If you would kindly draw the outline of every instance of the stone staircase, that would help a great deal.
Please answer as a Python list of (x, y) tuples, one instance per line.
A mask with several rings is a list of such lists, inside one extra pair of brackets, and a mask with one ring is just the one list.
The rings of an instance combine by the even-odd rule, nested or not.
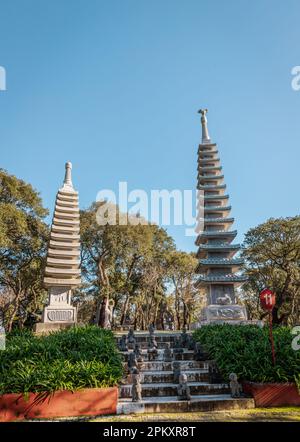
[[(158, 345), (158, 354), (154, 361), (148, 361), (147, 348), (150, 333), (144, 332), (135, 332), (135, 338), (142, 351), (143, 361), (138, 364), (141, 378), (142, 390), (142, 402), (132, 402), (132, 395), (131, 374), (125, 374), (119, 390), (119, 400), (117, 410), (117, 414), (146, 413), (171, 412), (187, 412), (255, 408), (254, 401), (250, 398), (233, 399), (230, 395), (229, 385), (225, 383), (210, 383), (209, 360), (204, 354), (201, 360), (194, 360), (194, 351), (184, 348), (182, 352), (173, 353), (173, 361), (180, 361), (181, 372), (187, 375), (189, 385), (191, 393), (191, 401), (180, 400), (177, 391), (178, 383), (174, 382), (173, 362), (165, 362), (163, 358), (164, 349), (168, 342), (173, 350), (176, 336), (180, 336), (180, 332), (165, 332), (155, 331), (154, 335)], [(122, 352), (124, 360), (124, 373), (126, 373), (128, 355), (132, 350)], [(115, 334), (118, 341), (124, 333), (119, 332)]]

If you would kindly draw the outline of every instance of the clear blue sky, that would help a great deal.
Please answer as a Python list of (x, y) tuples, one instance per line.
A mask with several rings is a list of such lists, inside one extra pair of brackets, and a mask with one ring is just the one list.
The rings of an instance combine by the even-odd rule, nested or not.
[[(271, 0), (186, 0), (0, 0), (0, 64), (7, 70), (7, 91), (0, 93), (0, 131), (1, 167), (32, 183), (41, 193), (45, 205), (52, 211), (56, 191), (62, 181), (65, 161), (73, 161), (73, 181), (80, 194), (81, 208), (86, 207), (95, 199), (97, 191), (103, 188), (115, 189), (119, 180), (127, 181), (130, 189), (191, 189), (196, 187), (196, 151), (200, 140), (199, 107), (209, 107), (208, 120), (211, 138), (218, 143), (240, 242), (247, 230), (270, 217), (295, 215), (299, 213), (299, 190), (300, 138), (299, 121), (300, 93), (291, 88), (291, 68), (300, 64), (300, 2), (296, 0), (282, 2)], [(170, 228), (178, 247), (187, 250), (196, 250), (192, 238), (185, 238), (183, 228)]]

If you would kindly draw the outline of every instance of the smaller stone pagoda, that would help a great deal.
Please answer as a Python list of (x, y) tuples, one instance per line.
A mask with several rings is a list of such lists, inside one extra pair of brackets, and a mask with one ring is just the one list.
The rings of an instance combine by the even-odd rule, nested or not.
[(64, 328), (74, 325), (76, 322), (76, 307), (71, 305), (71, 300), (72, 290), (79, 286), (81, 282), (80, 257), (80, 227), (78, 197), (78, 192), (74, 190), (71, 176), (72, 164), (68, 161), (65, 166), (65, 177), (63, 185), (58, 191), (56, 198), (54, 214), (51, 227), (50, 240), (48, 249), (44, 280), (44, 284), (48, 289), (49, 298), (48, 304), (44, 309), (41, 323), (36, 324), (35, 331), (42, 332)]

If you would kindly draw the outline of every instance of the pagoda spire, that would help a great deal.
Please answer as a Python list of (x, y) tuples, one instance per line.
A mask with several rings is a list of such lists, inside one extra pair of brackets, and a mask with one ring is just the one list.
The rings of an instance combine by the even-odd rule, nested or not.
[(209, 136), (207, 124), (207, 119), (206, 114), (208, 111), (208, 109), (201, 109), (197, 112), (201, 114), (202, 135), (202, 144), (210, 144), (211, 142), (211, 140)]
[(74, 191), (73, 185), (72, 182), (72, 172), (71, 174), (72, 168), (72, 163), (68, 161), (68, 162), (65, 163), (65, 175), (62, 189), (66, 191)]

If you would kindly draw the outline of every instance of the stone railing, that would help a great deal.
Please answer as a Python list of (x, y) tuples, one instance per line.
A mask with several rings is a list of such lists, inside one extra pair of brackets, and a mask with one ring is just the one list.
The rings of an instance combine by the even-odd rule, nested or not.
[(237, 251), (240, 247), (240, 244), (219, 243), (218, 243), (215, 243), (211, 244), (204, 244), (200, 245), (200, 249), (220, 249), (233, 249), (233, 250), (237, 249)]
[(209, 200), (224, 199), (229, 199), (229, 195), (205, 195), (204, 198), (205, 200)]
[(222, 166), (203, 166), (200, 164), (199, 163), (198, 170), (201, 170), (199, 169), (207, 171), (212, 170), (221, 170), (222, 168)]
[(216, 264), (221, 265), (225, 264), (226, 265), (242, 265), (244, 262), (245, 261), (241, 258), (207, 258), (205, 259), (200, 259), (199, 262), (200, 264), (205, 265)]
[(226, 184), (213, 185), (209, 184), (210, 185), (199, 185), (199, 190), (213, 190), (224, 189), (226, 188)]
[(219, 151), (217, 149), (211, 150), (202, 150), (198, 149), (198, 152), (199, 156), (202, 155), (206, 155), (217, 154)]
[(208, 163), (211, 162), (215, 162), (220, 161), (220, 158), (218, 157), (214, 158), (199, 158), (199, 162), (202, 164)]
[(215, 175), (202, 175), (198, 174), (198, 180), (207, 180), (215, 179), (217, 180), (225, 178), (223, 174)]
[(234, 222), (234, 218), (233, 217), (229, 218), (223, 218), (219, 217), (221, 218), (204, 218), (204, 222), (207, 223), (211, 222), (214, 223), (229, 223)]
[(248, 279), (244, 276), (240, 276), (232, 274), (227, 274), (223, 275), (213, 275), (215, 276), (198, 275), (199, 280), (206, 282), (231, 282), (244, 282)]
[(232, 209), (231, 205), (227, 206), (204, 206), (204, 210), (207, 211), (228, 211)]
[(225, 233), (231, 236), (237, 235), (237, 230), (232, 231), (228, 231), (223, 229), (224, 230), (218, 230), (204, 231), (199, 235), (202, 236), (210, 236), (214, 235), (214, 236), (218, 235), (223, 236), (224, 234)]

